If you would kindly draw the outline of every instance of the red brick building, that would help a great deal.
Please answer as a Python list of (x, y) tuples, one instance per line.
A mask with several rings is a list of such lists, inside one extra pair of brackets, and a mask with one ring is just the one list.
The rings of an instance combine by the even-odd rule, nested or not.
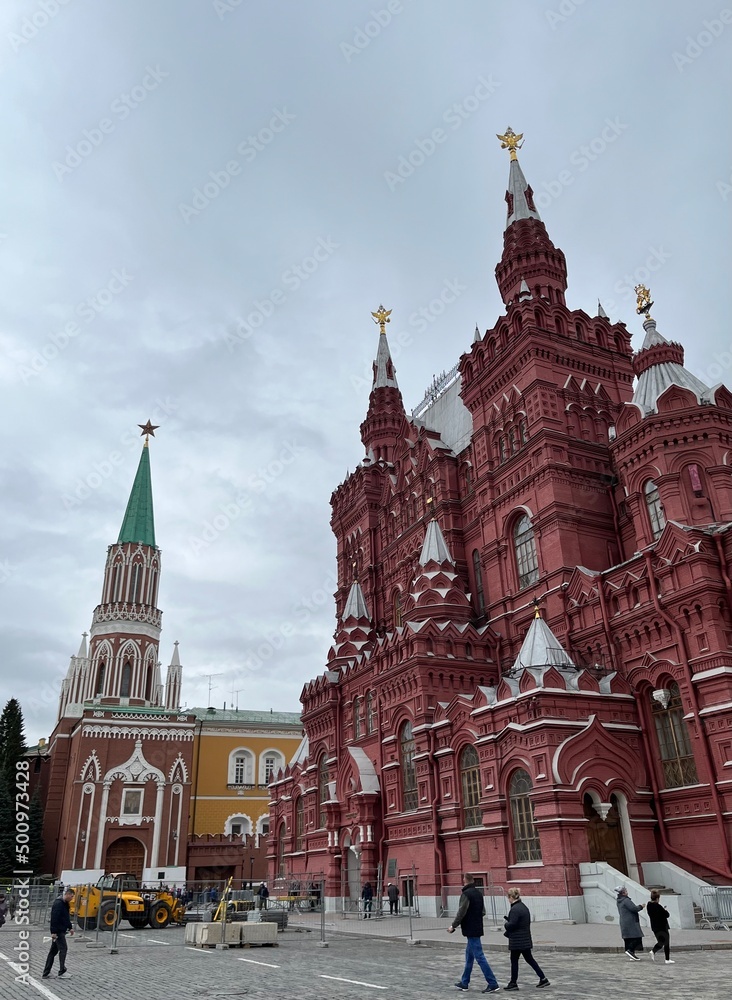
[(160, 677), (159, 646), (161, 615), (157, 602), (161, 555), (155, 540), (149, 453), (146, 439), (119, 537), (108, 549), (101, 600), (94, 612), (88, 646), (86, 634), (62, 684), (57, 725), (50, 739), (44, 830), (46, 853), (43, 870), (75, 880), (94, 880), (105, 871), (128, 871), (148, 880), (184, 880), (195, 717), (180, 713), (181, 667), (176, 642), (164, 689)]
[(638, 288), (645, 340), (635, 355), (625, 324), (568, 307), (566, 262), (541, 221), (509, 131), (504, 138), (511, 154), (503, 253), (495, 271), (506, 312), (472, 344), (414, 412), (406, 413), (390, 354), (383, 308), (373, 315), (380, 326), (372, 389), (361, 434), (366, 455), (331, 497), (338, 555), (337, 630), (325, 673), (306, 685), (301, 696), (306, 737), (298, 753), (272, 787), (270, 873), (288, 878), (323, 871), (328, 897), (357, 897), (364, 879), (398, 882), (407, 895), (414, 865), (422, 901), (440, 902), (466, 869), (497, 885), (521, 884), (534, 898), (536, 916), (566, 916), (565, 901), (582, 899), (580, 863), (605, 862), (634, 880), (649, 882), (652, 863), (662, 861), (698, 877), (729, 882), (732, 827), (732, 481), (729, 462), (732, 397), (724, 386), (708, 387), (683, 367), (684, 347), (658, 333), (646, 289)]

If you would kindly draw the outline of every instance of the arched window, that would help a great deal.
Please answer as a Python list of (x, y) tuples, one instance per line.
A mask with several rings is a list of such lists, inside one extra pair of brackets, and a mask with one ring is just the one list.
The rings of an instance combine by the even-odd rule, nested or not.
[(267, 750), (260, 755), (259, 764), (259, 785), (268, 786), (275, 778), (277, 774), (285, 765), (285, 759), (283, 754), (276, 750)]
[(153, 667), (150, 663), (147, 668), (146, 677), (145, 696), (144, 696), (147, 701), (151, 700), (152, 691), (153, 675)]
[(401, 592), (398, 588), (394, 590), (393, 601), (394, 628), (402, 627), (402, 611)]
[(512, 776), (509, 787), (509, 796), (516, 863), (542, 860), (540, 843), (535, 824), (533, 806), (530, 796), (532, 785), (529, 774), (524, 769), (518, 769)]
[(304, 850), (304, 803), (302, 795), (297, 798), (295, 814), (295, 851), (299, 852)]
[(126, 662), (123, 667), (121, 676), (120, 697), (130, 697), (132, 673), (132, 668), (130, 663)]
[(326, 755), (324, 753), (320, 759), (318, 769), (318, 790), (319, 828), (326, 828), (327, 814), (325, 804), (328, 799), (328, 779), (329, 775)]
[(477, 827), (482, 825), (482, 812), (479, 804), (481, 791), (479, 761), (477, 750), (472, 746), (467, 746), (463, 751), (460, 758), (460, 767), (462, 794), (463, 820), (463, 827)]
[(366, 728), (367, 734), (373, 733), (375, 728), (375, 718), (374, 695), (373, 691), (368, 691), (366, 698)]
[(226, 822), (224, 831), (226, 835), (231, 835), (243, 838), (251, 833), (251, 820), (245, 816), (240, 814), (229, 817)]
[(120, 563), (116, 563), (113, 569), (109, 598), (111, 602), (118, 602), (120, 594), (120, 580), (122, 568)]
[(527, 422), (525, 418), (521, 418), (519, 425), (521, 441), (522, 444), (526, 444), (529, 440), (528, 427)]
[(239, 748), (230, 753), (229, 764), (228, 784), (236, 786), (252, 786), (254, 781), (254, 756), (252, 752), (245, 748)]
[(483, 615), (485, 611), (485, 600), (481, 561), (479, 550), (475, 549), (472, 554), (473, 568), (474, 572), (476, 603), (478, 614)]
[(501, 463), (505, 462), (507, 455), (506, 439), (504, 436), (500, 436), (498, 440), (499, 459)]
[(402, 811), (416, 810), (418, 802), (418, 798), (415, 766), (414, 762), (415, 748), (411, 722), (407, 721), (402, 726), (400, 736), (400, 754), (402, 789)]
[(106, 669), (106, 663), (101, 662), (98, 669), (97, 680), (95, 695), (100, 696), (104, 693), (104, 688)]
[(284, 877), (286, 873), (285, 868), (285, 853), (286, 825), (283, 821), (279, 828), (278, 839), (277, 853), (278, 871), (279, 877)]
[(519, 587), (522, 589), (537, 582), (539, 577), (538, 561), (535, 542), (534, 531), (528, 516), (524, 514), (517, 522), (514, 528), (514, 545), (519, 581)]
[(645, 500), (648, 511), (653, 538), (656, 539), (660, 536), (666, 523), (665, 515), (663, 509), (658, 489), (656, 485), (652, 480), (648, 480), (644, 486), (644, 490)]
[(663, 768), (665, 787), (670, 788), (692, 785), (698, 783), (698, 778), (689, 731), (683, 717), (684, 713), (682, 701), (678, 685), (674, 682), (666, 688), (667, 695), (659, 700), (651, 695), (651, 702), (661, 762)]

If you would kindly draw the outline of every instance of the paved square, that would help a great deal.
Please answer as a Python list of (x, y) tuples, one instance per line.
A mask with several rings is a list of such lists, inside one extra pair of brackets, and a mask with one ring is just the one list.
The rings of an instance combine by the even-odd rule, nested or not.
[[(351, 1000), (388, 994), (401, 1000), (421, 1000), (459, 994), (454, 985), (462, 970), (461, 949), (448, 947), (412, 947), (400, 941), (330, 934), (328, 949), (317, 948), (318, 934), (289, 930), (279, 936), (279, 947), (204, 951), (184, 947), (182, 928), (120, 934), (118, 955), (110, 955), (108, 948), (94, 950), (71, 938), (67, 965), (74, 978), (67, 982), (54, 976), (44, 981), (39, 978), (49, 943), (47, 933), (31, 930), (31, 964), (33, 983), (27, 986), (14, 981), (12, 948), (18, 939), (12, 924), (0, 931), (0, 996), (5, 1000), (44, 996), (48, 1000), (71, 997), (75, 1000), (179, 1000), (183, 998), (249, 997), (256, 1000), (298, 996), (315, 1000)], [(648, 1000), (677, 1000), (701, 993), (710, 1000), (728, 1000), (732, 994), (732, 951), (678, 951), (675, 965), (653, 964), (646, 953), (640, 963), (632, 963), (622, 955), (541, 951), (537, 955), (552, 984), (543, 996), (602, 1000), (619, 995), (636, 995)], [(485, 939), (488, 958), (502, 986), (508, 981), (508, 952), (491, 937)], [(523, 991), (534, 991), (535, 977), (527, 967), (520, 970), (519, 985)], [(485, 984), (476, 968), (470, 991), (477, 995)]]

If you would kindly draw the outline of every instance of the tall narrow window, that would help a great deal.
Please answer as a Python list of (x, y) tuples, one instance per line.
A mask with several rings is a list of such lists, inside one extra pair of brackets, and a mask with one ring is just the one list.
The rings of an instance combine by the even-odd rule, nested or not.
[(652, 480), (648, 480), (644, 486), (644, 492), (653, 538), (656, 539), (660, 536), (666, 523), (665, 516), (658, 489), (656, 485)]
[(535, 541), (534, 531), (528, 516), (524, 514), (517, 522), (514, 529), (514, 544), (520, 588), (522, 589), (537, 582), (539, 577), (538, 562)]
[(675, 682), (668, 686), (668, 698), (661, 701), (650, 698), (666, 788), (680, 787), (698, 783), (698, 778), (689, 731), (683, 717), (684, 713), (679, 687)]
[(521, 439), (521, 443), (524, 444), (528, 443), (529, 438), (527, 422), (525, 418), (521, 418), (519, 425)]
[(153, 668), (151, 664), (147, 668), (146, 675), (145, 696), (145, 700), (150, 701), (152, 694)]
[(499, 459), (502, 464), (506, 460), (507, 456), (506, 438), (503, 436), (501, 436), (498, 441)]
[(472, 554), (473, 566), (475, 582), (475, 589), (477, 610), (479, 615), (483, 615), (485, 611), (485, 600), (481, 562), (479, 550), (475, 549)]
[(296, 822), (295, 851), (303, 851), (304, 847), (304, 804), (302, 794), (297, 798), (295, 818)]
[(130, 663), (126, 662), (123, 667), (121, 676), (120, 693), (120, 697), (130, 697), (131, 690), (132, 668)]
[(509, 798), (512, 822), (516, 863), (542, 860), (540, 843), (535, 824), (533, 806), (530, 795), (532, 788), (530, 776), (524, 769), (518, 769), (512, 776), (509, 788)]
[(114, 567), (112, 573), (112, 577), (109, 598), (110, 602), (117, 602), (119, 598), (121, 570), (121, 566), (118, 562)]
[(402, 789), (402, 811), (416, 810), (418, 802), (418, 798), (415, 766), (414, 762), (415, 748), (411, 722), (407, 721), (402, 727), (400, 735), (400, 754)]
[(477, 750), (472, 746), (467, 746), (463, 751), (460, 758), (460, 766), (462, 793), (463, 821), (463, 827), (477, 827), (482, 825), (482, 812), (479, 804), (481, 791), (479, 761)]
[(131, 581), (129, 595), (129, 599), (131, 603), (139, 603), (143, 568), (140, 563), (136, 563), (132, 566), (131, 575)]
[(393, 600), (394, 627), (397, 628), (402, 626), (402, 611), (401, 592), (398, 588), (394, 591)]
[(366, 725), (367, 733), (370, 734), (374, 732), (375, 726), (375, 718), (374, 695), (373, 691), (368, 691), (366, 698)]
[(266, 755), (264, 762), (264, 784), (269, 785), (274, 777), (277, 762), (277, 758), (273, 755)]
[(353, 700), (353, 726), (354, 738), (356, 739), (360, 738), (362, 734), (361, 727), (361, 700), (357, 695)]
[(284, 877), (286, 873), (285, 870), (285, 851), (286, 825), (284, 822), (280, 825), (278, 839), (277, 857), (278, 865), (278, 873), (280, 877)]
[(329, 775), (327, 761), (325, 754), (323, 754), (319, 762), (318, 779), (318, 796), (319, 818), (319, 828), (325, 828), (327, 821), (326, 803), (328, 799), (328, 779)]
[(104, 691), (104, 687), (106, 670), (106, 664), (103, 662), (99, 664), (97, 677), (97, 681), (95, 695), (98, 696), (102, 695)]

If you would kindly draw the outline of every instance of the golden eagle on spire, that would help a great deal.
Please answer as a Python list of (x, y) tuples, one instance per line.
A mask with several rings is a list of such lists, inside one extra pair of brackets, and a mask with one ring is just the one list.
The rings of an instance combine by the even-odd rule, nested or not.
[(387, 323), (390, 323), (390, 318), (392, 310), (386, 310), (381, 304), (377, 311), (371, 313), (375, 323), (380, 326), (380, 334), (385, 334), (385, 327)]
[(637, 295), (637, 307), (636, 312), (640, 315), (644, 315), (647, 319), (651, 319), (650, 310), (654, 303), (651, 299), (651, 295), (650, 291), (646, 286), (639, 284), (634, 289)]
[(523, 133), (517, 135), (509, 126), (503, 135), (497, 133), (496, 136), (501, 142), (501, 148), (509, 150), (511, 160), (517, 160), (517, 149), (521, 148), (523, 144)]

